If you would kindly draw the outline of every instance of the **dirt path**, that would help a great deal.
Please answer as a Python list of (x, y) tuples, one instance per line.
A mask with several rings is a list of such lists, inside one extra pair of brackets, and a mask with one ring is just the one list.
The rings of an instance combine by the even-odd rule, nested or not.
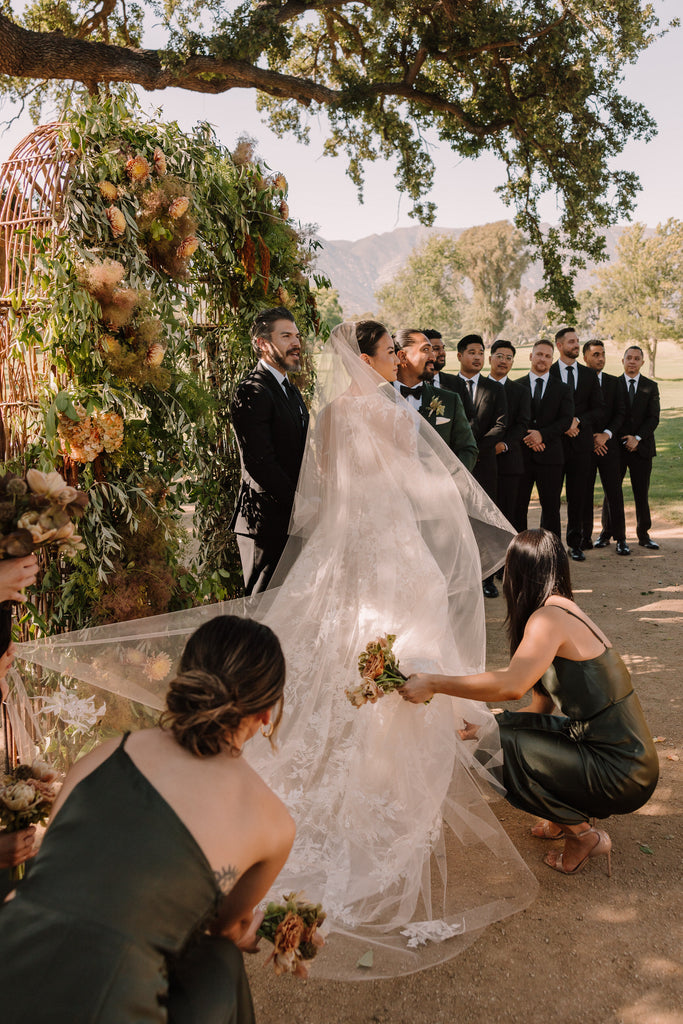
[[(500, 1022), (539, 1024), (683, 1024), (683, 893), (682, 848), (683, 694), (680, 683), (683, 658), (683, 529), (655, 519), (652, 535), (662, 545), (659, 552), (646, 551), (633, 542), (631, 558), (616, 557), (614, 547), (588, 552), (586, 562), (571, 567), (577, 601), (604, 629), (629, 666), (660, 754), (660, 783), (651, 801), (636, 814), (608, 819), (607, 826), (614, 845), (612, 879), (597, 862), (575, 877), (561, 877), (540, 863), (549, 845), (529, 837), (530, 817), (500, 801), (493, 808), (540, 883), (539, 898), (525, 911), (487, 929), (468, 950), (445, 965), (407, 977), (381, 982), (342, 983), (274, 977), (262, 954), (248, 960), (258, 1024), (496, 1024)], [(503, 598), (487, 601), (488, 663), (492, 668), (504, 664)], [(627, 524), (630, 538), (634, 536), (634, 522)]]

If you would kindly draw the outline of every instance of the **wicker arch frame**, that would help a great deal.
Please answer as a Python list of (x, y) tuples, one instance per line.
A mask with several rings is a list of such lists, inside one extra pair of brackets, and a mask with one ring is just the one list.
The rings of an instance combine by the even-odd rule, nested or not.
[(47, 243), (48, 253), (54, 254), (55, 241), (63, 222), (64, 198), (68, 189), (76, 155), (65, 140), (62, 123), (39, 126), (18, 144), (7, 161), (0, 166), (0, 458), (4, 461), (20, 458), (28, 443), (39, 435), (42, 427), (36, 395), (50, 371), (49, 360), (36, 348), (18, 351), (13, 340), (17, 325), (36, 302), (50, 302), (49, 291), (42, 286), (40, 276), (33, 273), (38, 246)]

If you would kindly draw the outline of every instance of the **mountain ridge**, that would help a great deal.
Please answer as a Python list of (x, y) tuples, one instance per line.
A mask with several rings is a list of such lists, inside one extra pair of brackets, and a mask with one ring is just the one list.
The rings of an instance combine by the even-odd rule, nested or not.
[[(467, 228), (428, 227), (417, 225), (413, 227), (403, 227), (379, 234), (375, 233), (354, 241), (316, 237), (321, 247), (316, 256), (316, 270), (330, 278), (332, 287), (338, 290), (340, 303), (347, 318), (377, 313), (375, 292), (392, 278), (407, 261), (413, 251), (435, 235), (446, 235), (458, 238)], [(576, 275), (576, 291), (590, 287), (595, 281), (595, 272), (599, 266), (607, 266), (613, 257), (620, 236), (630, 225), (618, 225), (605, 230), (605, 235), (608, 260), (599, 264), (587, 260), (587, 267)], [(535, 291), (540, 288), (543, 280), (541, 261), (534, 261), (522, 278), (522, 287)], [(647, 229), (647, 235), (651, 234), (653, 229)]]

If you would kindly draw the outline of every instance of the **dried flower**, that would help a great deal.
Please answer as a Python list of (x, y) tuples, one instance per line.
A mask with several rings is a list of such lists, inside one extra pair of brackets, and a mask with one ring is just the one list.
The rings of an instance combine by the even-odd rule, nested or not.
[(15, 477), (7, 483), (7, 494), (14, 497), (19, 497), (25, 495), (27, 492), (27, 485), (25, 481), (18, 477)]
[(171, 659), (166, 653), (162, 652), (147, 660), (144, 671), (147, 678), (152, 681), (161, 682), (168, 676), (171, 671), (172, 665)]
[(50, 498), (54, 498), (61, 494), (66, 486), (66, 482), (56, 470), (49, 473), (44, 473), (35, 469), (29, 469), (26, 474), (26, 481), (31, 491), (35, 494)]
[(167, 212), (172, 219), (178, 219), (186, 212), (189, 207), (190, 201), (186, 196), (178, 196), (170, 205)]
[(102, 443), (104, 450), (109, 453), (116, 451), (122, 446), (124, 433), (124, 426), (122, 417), (118, 414), (113, 412), (105, 412), (97, 414), (97, 422)]
[(282, 173), (278, 173), (273, 180), (273, 189), (277, 191), (284, 192), (288, 191), (288, 185), (287, 181), (285, 177)]
[(139, 667), (145, 665), (147, 658), (143, 650), (135, 648), (131, 648), (126, 650), (122, 659), (124, 663)]
[(429, 409), (434, 412), (436, 416), (443, 416), (445, 412), (445, 405), (435, 396), (429, 404)]
[(0, 799), (9, 810), (14, 811), (24, 811), (29, 809), (33, 805), (36, 800), (36, 791), (31, 784), (27, 782), (20, 781), (11, 785), (3, 787), (0, 791)]
[(279, 206), (280, 214), (283, 220), (289, 220), (289, 207), (287, 203), (284, 199), (281, 199)]
[(118, 237), (124, 234), (126, 230), (126, 223), (124, 215), (120, 209), (112, 205), (106, 211), (106, 215), (109, 221), (113, 237)]
[(148, 161), (140, 155), (138, 155), (129, 159), (126, 164), (126, 172), (130, 180), (134, 184), (139, 184), (147, 180), (150, 174), (150, 167)]
[(118, 189), (112, 182), (105, 180), (99, 183), (98, 187), (103, 198), (110, 203), (114, 201), (118, 198)]
[(158, 176), (162, 176), (166, 175), (167, 169), (166, 159), (162, 150), (157, 146), (154, 151), (153, 158), (154, 168)]
[(144, 361), (151, 367), (157, 367), (161, 365), (166, 351), (164, 346), (159, 343), (154, 343), (148, 350)]
[(182, 241), (176, 250), (176, 254), (179, 259), (187, 259), (191, 257), (198, 247), (199, 243), (198, 239), (194, 236), (189, 236)]

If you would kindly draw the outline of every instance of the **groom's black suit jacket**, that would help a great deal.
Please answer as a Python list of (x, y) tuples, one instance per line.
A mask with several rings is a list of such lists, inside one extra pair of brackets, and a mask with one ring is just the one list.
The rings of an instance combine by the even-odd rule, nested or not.
[(286, 535), (304, 450), (308, 413), (297, 389), (296, 393), (299, 409), (295, 408), (272, 373), (259, 363), (238, 386), (231, 407), (232, 421), (239, 448), (242, 480), (237, 502), (230, 526), (235, 533), (262, 541)]

